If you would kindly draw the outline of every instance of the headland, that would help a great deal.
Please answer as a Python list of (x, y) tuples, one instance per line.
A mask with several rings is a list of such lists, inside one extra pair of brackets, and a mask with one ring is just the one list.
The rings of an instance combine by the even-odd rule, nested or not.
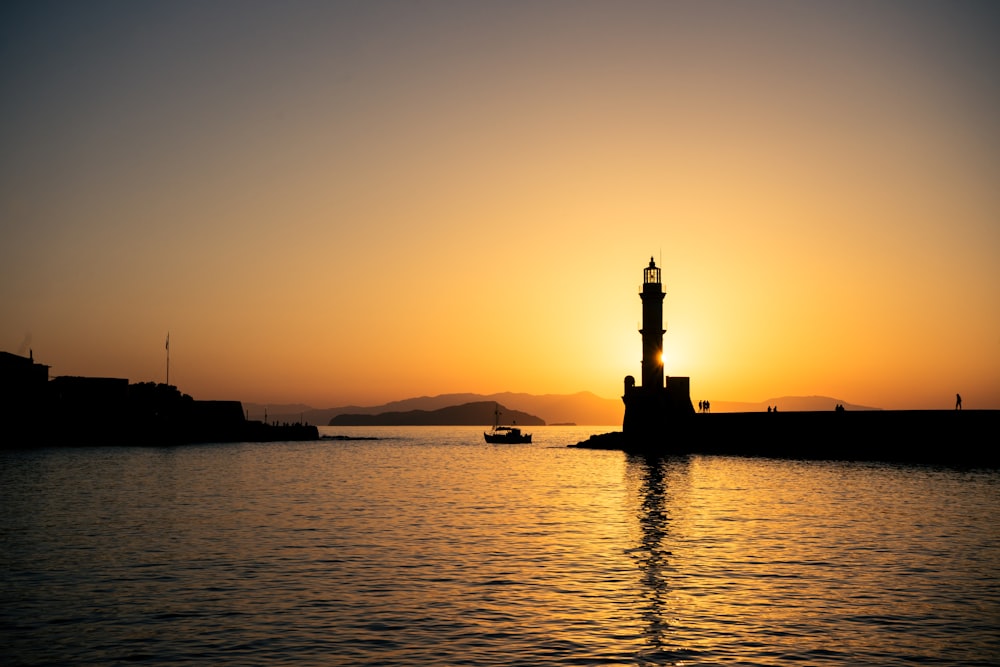
[(492, 422), (496, 410), (501, 410), (508, 422), (526, 426), (545, 425), (545, 421), (539, 417), (517, 410), (511, 410), (497, 403), (486, 401), (478, 401), (434, 410), (415, 410), (396, 412), (386, 412), (374, 414), (340, 414), (330, 419), (329, 426), (391, 426), (414, 425), (487, 425)]

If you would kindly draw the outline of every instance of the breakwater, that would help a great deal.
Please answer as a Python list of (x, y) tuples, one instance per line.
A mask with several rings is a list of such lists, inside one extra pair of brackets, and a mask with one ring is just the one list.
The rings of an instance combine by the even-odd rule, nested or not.
[(674, 420), (662, 434), (645, 438), (631, 438), (620, 432), (596, 435), (571, 447), (619, 450), (650, 454), (709, 454), (819, 460), (840, 460), (930, 463), (1000, 467), (1000, 446), (996, 443), (1000, 425), (1000, 410), (932, 411), (907, 411), (861, 411), (718, 413), (697, 414)]
[(27, 426), (20, 424), (16, 430), (0, 430), (0, 449), (10, 449), (53, 446), (156, 446), (213, 443), (304, 441), (320, 439), (318, 429), (315, 425), (299, 423), (267, 423), (242, 419), (238, 402), (232, 412), (238, 416), (227, 420), (214, 415), (207, 418), (190, 417), (163, 419), (137, 419), (131, 416), (118, 420), (98, 420), (74, 422), (58, 421)]

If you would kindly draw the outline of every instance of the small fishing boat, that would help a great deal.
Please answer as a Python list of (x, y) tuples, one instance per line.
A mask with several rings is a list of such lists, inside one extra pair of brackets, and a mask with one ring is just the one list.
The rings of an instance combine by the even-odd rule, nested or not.
[(500, 425), (500, 413), (498, 404), (495, 409), (495, 419), (493, 427), (490, 432), (484, 432), (484, 437), (487, 443), (500, 444), (527, 443), (531, 443), (533, 436), (529, 433), (522, 433), (519, 428), (512, 426), (504, 426)]

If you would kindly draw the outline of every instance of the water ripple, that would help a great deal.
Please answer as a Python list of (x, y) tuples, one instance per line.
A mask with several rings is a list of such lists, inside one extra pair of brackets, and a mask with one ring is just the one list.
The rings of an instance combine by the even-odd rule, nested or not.
[(538, 428), (535, 446), (484, 447), (479, 429), (387, 429), (386, 440), (198, 446), (167, 449), (95, 448), (4, 452), (0, 461), (0, 664), (210, 663), (324, 665), (844, 665), (983, 665), (1000, 663), (1000, 535), (997, 530), (1000, 480), (995, 472), (896, 466), (697, 457), (655, 460), (561, 447), (586, 438), (582, 428)]

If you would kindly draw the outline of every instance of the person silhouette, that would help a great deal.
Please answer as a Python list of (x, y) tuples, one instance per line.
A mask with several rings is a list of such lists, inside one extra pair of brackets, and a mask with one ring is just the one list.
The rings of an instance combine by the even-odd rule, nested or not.
[(955, 409), (958, 410), (962, 410), (962, 399), (960, 395), (961, 394), (956, 393), (956, 405)]

